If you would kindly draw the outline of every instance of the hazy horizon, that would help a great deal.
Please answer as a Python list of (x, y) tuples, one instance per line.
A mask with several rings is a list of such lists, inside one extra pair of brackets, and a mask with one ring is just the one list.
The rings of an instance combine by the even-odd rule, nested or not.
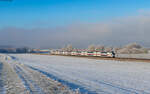
[(122, 46), (127, 44), (136, 42), (146, 47), (150, 47), (150, 37), (149, 39), (150, 31), (150, 1), (144, 0), (103, 0), (43, 0), (30, 0), (13, 0), (10, 2), (4, 1), (0, 1), (0, 45), (10, 45), (18, 47), (22, 46), (26, 46), (36, 48), (60, 48), (68, 44), (72, 44), (73, 47), (84, 48), (91, 44), (99, 45), (116, 46)]

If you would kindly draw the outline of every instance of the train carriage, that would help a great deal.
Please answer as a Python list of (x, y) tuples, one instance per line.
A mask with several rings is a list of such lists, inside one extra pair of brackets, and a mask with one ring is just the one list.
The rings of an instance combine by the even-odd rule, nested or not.
[(97, 52), (93, 52), (93, 56), (97, 56)]
[(75, 51), (70, 53), (72, 54), (70, 55), (75, 55), (73, 56), (77, 55), (77, 52)]
[(82, 51), (81, 54), (83, 56), (87, 56), (88, 55), (86, 51)]
[(103, 57), (107, 57), (108, 56), (107, 52), (101, 52), (101, 56)]
[(87, 52), (87, 55), (90, 56), (94, 56), (94, 52)]
[(55, 50), (57, 51), (52, 51), (51, 55), (52, 54), (61, 55), (67, 55), (80, 56), (91, 56), (104, 57), (111, 57), (115, 58), (115, 54), (112, 50), (112, 52), (98, 52), (94, 51), (96, 52), (89, 51), (91, 52), (87, 51), (83, 50), (84, 51), (74, 51), (70, 52), (66, 51), (61, 51)]
[(78, 50), (77, 55), (77, 56), (81, 56), (82, 55), (80, 50), (79, 52)]
[(101, 56), (101, 52), (96, 52), (96, 56)]

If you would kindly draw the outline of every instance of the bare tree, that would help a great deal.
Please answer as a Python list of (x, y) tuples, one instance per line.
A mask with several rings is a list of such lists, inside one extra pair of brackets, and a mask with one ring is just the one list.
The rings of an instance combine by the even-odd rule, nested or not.
[(131, 43), (127, 45), (122, 48), (123, 49), (118, 50), (118, 53), (127, 54), (137, 54), (144, 53), (148, 53), (148, 50), (140, 45), (136, 43)]
[(119, 53), (117, 52), (122, 48), (114, 48), (115, 53)]
[(113, 47), (106, 47), (105, 50), (106, 52), (110, 52), (113, 51)]
[(65, 47), (60, 49), (63, 51), (66, 51), (66, 48)]
[(139, 49), (143, 47), (142, 46), (136, 43), (131, 43), (127, 45), (124, 47), (130, 49), (135, 48)]
[(89, 45), (88, 47), (88, 51), (95, 51), (95, 46), (93, 45)]
[(68, 45), (60, 49), (63, 51), (72, 51), (73, 49), (72, 45), (68, 44)]
[(72, 45), (68, 44), (70, 45), (67, 45), (66, 49), (67, 47), (67, 51), (72, 51), (73, 49)]

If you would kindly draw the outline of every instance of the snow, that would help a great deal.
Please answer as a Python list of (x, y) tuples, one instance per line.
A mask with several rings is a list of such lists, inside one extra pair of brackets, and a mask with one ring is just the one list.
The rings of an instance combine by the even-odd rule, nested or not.
[(78, 91), (75, 92), (70, 89), (64, 85), (59, 82), (56, 81), (47, 76), (41, 72), (38, 71), (34, 68), (29, 67), (24, 64), (18, 62), (16, 57), (8, 55), (1, 55), (0, 53), (0, 94), (77, 94)]
[(1, 76), (0, 81), (0, 92), (2, 92), (2, 94), (4, 94), (4, 91), (2, 79), (2, 68), (3, 66), (1, 62), (0, 63), (0, 78)]
[(132, 58), (145, 59), (150, 59), (150, 54), (117, 54), (116, 57), (123, 58)]
[[(120, 61), (102, 60), (98, 60), (82, 58), (67, 57), (61, 56), (54, 56), (42, 55), (22, 54), (12, 54), (10, 55), (17, 58), (12, 58), (15, 60), (20, 63), (22, 63), (29, 66), (34, 68), (44, 73), (48, 73), (64, 81), (65, 82), (71, 83), (77, 86), (76, 88), (82, 89), (87, 90), (87, 93), (92, 92), (98, 93), (100, 94), (104, 93), (105, 94), (135, 94), (139, 93), (146, 94), (150, 93), (150, 63), (136, 62), (126, 62)], [(71, 87), (71, 88), (76, 89), (72, 87)]]

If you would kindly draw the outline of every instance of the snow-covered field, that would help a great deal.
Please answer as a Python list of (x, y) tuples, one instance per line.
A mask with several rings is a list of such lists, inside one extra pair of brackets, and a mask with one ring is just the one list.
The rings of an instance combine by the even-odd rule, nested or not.
[(123, 58), (131, 58), (144, 59), (150, 59), (150, 54), (117, 54), (116, 57)]
[(117, 61), (105, 60), (98, 60), (82, 58), (71, 57), (57, 56), (40, 55), (22, 54), (13, 54), (9, 55), (12, 56), (14, 60), (20, 63), (22, 63), (26, 65), (35, 70), (37, 70), (47, 75), (53, 79), (57, 80), (68, 86), (72, 89), (80, 88), (78, 89), (83, 93), (88, 92), (86, 93), (92, 94), (90, 93), (107, 94), (150, 94), (150, 63), (130, 62)]
[(0, 94), (76, 94), (76, 92), (74, 92), (67, 87), (58, 82), (51, 79), (47, 76), (29, 67), (24, 65), (15, 60), (15, 57), (11, 57), (7, 55), (1, 54), (0, 55)]

